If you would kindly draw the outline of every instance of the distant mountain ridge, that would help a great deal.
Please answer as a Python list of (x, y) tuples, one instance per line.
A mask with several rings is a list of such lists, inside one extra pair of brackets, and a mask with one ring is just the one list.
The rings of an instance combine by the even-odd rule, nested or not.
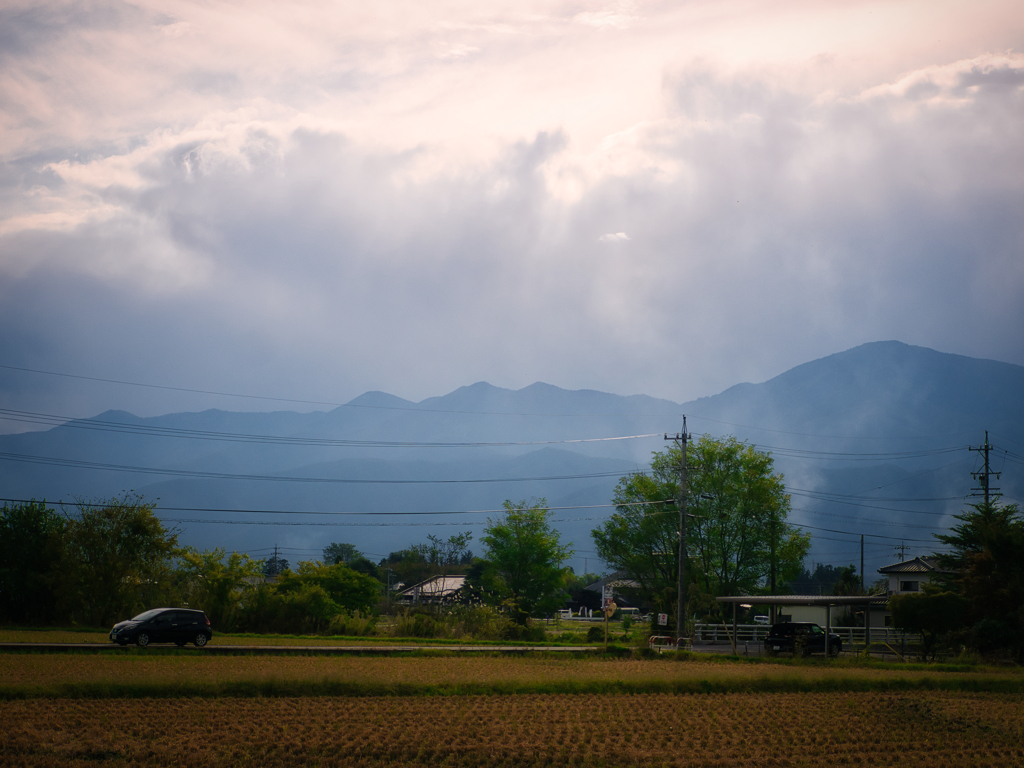
[[(643, 395), (620, 396), (591, 390), (570, 391), (539, 382), (515, 391), (480, 382), (416, 403), (382, 392), (368, 392), (328, 412), (243, 413), (218, 410), (143, 418), (115, 410), (42, 432), (0, 436), (0, 454), (37, 457), (46, 463), (0, 461), (0, 496), (7, 498), (105, 498), (130, 488), (156, 500), (169, 520), (224, 520), (220, 523), (181, 523), (184, 543), (246, 550), (279, 544), (314, 552), (330, 541), (348, 541), (375, 556), (424, 540), (428, 533), (476, 532), (503, 501), (545, 497), (551, 506), (608, 505), (618, 477), (647, 466), (651, 452), (665, 448), (664, 433), (676, 433), (685, 412), (692, 434), (734, 435), (772, 452), (793, 493), (794, 518), (824, 543), (813, 551), (826, 562), (851, 563), (848, 544), (823, 542), (839, 536), (894, 534), (915, 542), (913, 551), (929, 552), (932, 530), (960, 508), (973, 485), (978, 455), (966, 449), (982, 442), (986, 428), (997, 447), (1024, 454), (1024, 366), (947, 354), (890, 341), (871, 343), (800, 365), (761, 384), (739, 384), (721, 393), (682, 404)], [(559, 511), (560, 527), (579, 552), (574, 565), (594, 567), (589, 531), (612, 511), (606, 506)], [(1023, 496), (1022, 465), (1003, 455), (1002, 492), (1011, 499)], [(192, 512), (199, 510), (288, 510), (286, 515)], [(143, 473), (132, 469), (158, 469), (177, 475)], [(875, 556), (890, 560), (881, 542)], [(299, 513), (344, 512), (336, 517)], [(606, 440), (639, 435), (647, 438)]]

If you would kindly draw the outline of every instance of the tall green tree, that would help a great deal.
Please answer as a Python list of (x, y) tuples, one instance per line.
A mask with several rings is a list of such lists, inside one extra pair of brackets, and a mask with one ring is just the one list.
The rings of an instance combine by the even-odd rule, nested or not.
[(545, 499), (535, 503), (505, 501), (505, 514), (497, 519), (489, 519), (482, 540), (485, 547), (484, 563), (472, 571), (476, 586), (489, 602), (507, 607), (516, 623), (525, 624), (529, 617), (550, 614), (562, 605), (568, 569), (563, 564), (572, 554), (572, 549), (561, 543), (559, 533), (551, 525)]
[(0, 511), (0, 621), (34, 624), (45, 624), (57, 618), (58, 586), (61, 567), (65, 519), (54, 509), (41, 502), (31, 502), (11, 505), (5, 504)]
[(364, 557), (363, 553), (350, 543), (332, 543), (323, 549), (323, 560), (327, 565), (346, 564), (357, 559)]
[(95, 503), (79, 502), (76, 510), (66, 516), (62, 556), (61, 589), (66, 615), (83, 624), (94, 626), (104, 626), (174, 599), (173, 556), (176, 550), (177, 532), (165, 528), (155, 513), (155, 505), (143, 501), (140, 496), (126, 495)]
[[(775, 472), (771, 456), (733, 438), (716, 439), (706, 436), (688, 444), (687, 463), (688, 514), (687, 535), (689, 588), (713, 596), (764, 591), (774, 561), (777, 585), (799, 575), (811, 539), (786, 522), (791, 505), (781, 475)], [(657, 610), (674, 614), (678, 580), (678, 513), (680, 448), (675, 447), (653, 454), (650, 471), (622, 477), (613, 496), (617, 511), (592, 533), (599, 554), (610, 567), (624, 572), (639, 584), (639, 596)]]
[(950, 551), (936, 555), (940, 564), (950, 571), (943, 580), (947, 588), (957, 591), (966, 601), (965, 620), (972, 628), (968, 641), (981, 651), (1010, 650), (1020, 661), (1024, 661), (1024, 519), (1016, 504), (1001, 505), (997, 500), (974, 505), (955, 518), (960, 522), (952, 528), (951, 533), (936, 536)]
[(892, 596), (889, 604), (893, 626), (899, 629), (919, 634), (921, 638), (921, 658), (926, 661), (929, 656), (934, 659), (936, 651), (943, 637), (964, 625), (968, 601), (961, 595), (951, 591), (943, 591), (939, 588), (927, 586), (923, 592)]
[(223, 549), (201, 552), (189, 546), (178, 552), (177, 574), (178, 590), (184, 606), (205, 611), (213, 624), (222, 631), (233, 631), (238, 628), (241, 609), (248, 597), (262, 580), (261, 564), (247, 555), (234, 552), (229, 554)]

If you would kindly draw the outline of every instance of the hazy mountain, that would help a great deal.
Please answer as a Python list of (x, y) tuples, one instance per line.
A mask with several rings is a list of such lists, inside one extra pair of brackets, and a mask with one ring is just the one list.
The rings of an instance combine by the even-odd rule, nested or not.
[[(183, 542), (248, 551), (277, 544), (296, 549), (290, 559), (303, 559), (332, 541), (348, 541), (377, 556), (435, 536), (470, 530), (478, 537), (483, 523), (504, 501), (544, 497), (556, 508), (607, 504), (619, 476), (645, 466), (652, 451), (664, 448), (663, 432), (677, 433), (685, 412), (690, 433), (731, 434), (771, 451), (793, 494), (794, 521), (811, 526), (816, 560), (842, 564), (856, 561), (855, 534), (868, 533), (867, 572), (894, 559), (894, 546), (905, 539), (913, 552), (931, 551), (931, 534), (962, 506), (981, 458), (967, 447), (981, 445), (986, 428), (998, 450), (992, 454), (993, 468), (1004, 472), (997, 484), (1009, 498), (1020, 498), (1024, 439), (1024, 367), (945, 354), (896, 342), (877, 342), (807, 363), (762, 384), (740, 384), (712, 397), (681, 404), (639, 395), (625, 397), (592, 391), (569, 391), (540, 383), (513, 392), (481, 382), (417, 403), (373, 391), (329, 412), (236, 413), (216, 410), (143, 418), (115, 410), (43, 432), (0, 436), (0, 493), (4, 498), (91, 499), (134, 489), (155, 500), (166, 519), (218, 522), (180, 522)], [(560, 527), (578, 549), (574, 567), (596, 569), (589, 533), (611, 510), (598, 508), (559, 510)], [(288, 511), (282, 515), (230, 513), (222, 510)], [(598, 440), (641, 435), (642, 439)]]

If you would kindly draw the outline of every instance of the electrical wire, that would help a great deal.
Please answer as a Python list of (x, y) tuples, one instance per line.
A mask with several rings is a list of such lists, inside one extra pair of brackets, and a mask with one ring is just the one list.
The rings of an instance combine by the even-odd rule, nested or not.
[(474, 479), (408, 479), (404, 480), (292, 477), (273, 475), (251, 475), (191, 470), (141, 467), (66, 459), (0, 452), (0, 460), (83, 469), (90, 469), (130, 473), (211, 479), (303, 483), (390, 485), (473, 484), (516, 482), (535, 482), (620, 477), (628, 473), (623, 471), (532, 477)]
[(392, 411), (408, 411), (422, 413), (440, 413), (457, 414), (544, 417), (613, 416), (620, 417), (655, 418), (662, 419), (666, 417), (667, 413), (651, 414), (597, 414), (575, 413), (541, 413), (486, 411), (476, 411), (424, 408), (417, 404), (406, 406), (390, 406), (362, 404), (275, 397), (244, 394), (136, 382), (64, 373), (0, 364), (0, 368), (17, 371), (67, 378), (152, 389), (274, 402), (329, 406), (335, 408), (355, 408)]
[(655, 433), (608, 437), (534, 441), (450, 442), (384, 441), (280, 436), (173, 428), (154, 425), (132, 424), (95, 419), (77, 419), (56, 415), (0, 409), (0, 419), (52, 425), (62, 427), (107, 432), (243, 443), (326, 447), (397, 448), (426, 448), (505, 447), (588, 443), (660, 438), (663, 434)]
[[(504, 514), (508, 509), (459, 510), (383, 512), (379, 511), (367, 512), (278, 510), (179, 507), (154, 505), (155, 511), (163, 512), (167, 511), (200, 513), (198, 512), (244, 514), (330, 516), (397, 516), (401, 517), (410, 516)], [(561, 511), (581, 509), (592, 509), (615, 508), (622, 506), (640, 506), (655, 505), (665, 503), (660, 501), (644, 501), (619, 504), (600, 504), (557, 506), (546, 506), (542, 508), (548, 511)], [(97, 503), (77, 501), (66, 503), (77, 507), (104, 508), (107, 504), (101, 502)], [(35, 500), (0, 498), (0, 502), (20, 504), (26, 504), (36, 502)], [(65, 502), (58, 500), (57, 505), (64, 506)]]

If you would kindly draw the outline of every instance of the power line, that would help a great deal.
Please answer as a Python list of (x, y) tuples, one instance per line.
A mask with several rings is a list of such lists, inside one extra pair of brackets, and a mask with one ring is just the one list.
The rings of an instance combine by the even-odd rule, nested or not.
[(191, 470), (141, 467), (66, 459), (0, 452), (0, 460), (74, 468), (132, 473), (229, 480), (263, 481), (302, 483), (396, 485), (453, 484), (482, 484), (487, 483), (555, 481), (619, 477), (629, 473), (623, 471), (588, 473), (583, 474), (512, 478), (466, 479), (439, 480), (435, 479), (408, 479), (402, 480), (293, 477), (273, 475), (251, 475)]
[(549, 413), (473, 411), (426, 408), (413, 403), (408, 406), (388, 406), (288, 398), (243, 394), (145, 383), (72, 374), (0, 364), (0, 368), (43, 375), (152, 389), (274, 402), (294, 403), (298, 404), (394, 411), (407, 411), (427, 413), (443, 413), (477, 415), (525, 416), (536, 417), (622, 416), (665, 419), (668, 414), (620, 414)]
[[(156, 512), (168, 511), (197, 513), (202, 512), (216, 513), (284, 515), (337, 516), (396, 516), (400, 517), (409, 516), (503, 514), (506, 509), (419, 511), (387, 512), (376, 511), (372, 512), (363, 511), (357, 512), (332, 511), (271, 510), (159, 506), (153, 505)], [(543, 507), (549, 511), (561, 511), (581, 509), (592, 509), (615, 508), (622, 506), (644, 506), (662, 504), (662, 501), (644, 501), (619, 504), (602, 504), (555, 506)], [(108, 504), (76, 501), (66, 504), (80, 507), (103, 508)], [(46, 501), (20, 499), (0, 498), (0, 502), (22, 504), (37, 502), (45, 504)], [(65, 502), (58, 500), (57, 505), (64, 506)]]
[(436, 447), (453, 448), (476, 447), (506, 447), (619, 441), (660, 437), (659, 433), (593, 438), (534, 441), (452, 442), (386, 441), (279, 436), (173, 428), (154, 425), (132, 424), (94, 419), (74, 419), (69, 417), (4, 409), (0, 409), (0, 419), (96, 431), (231, 442), (327, 447), (350, 447), (373, 448), (388, 447), (409, 448)]

